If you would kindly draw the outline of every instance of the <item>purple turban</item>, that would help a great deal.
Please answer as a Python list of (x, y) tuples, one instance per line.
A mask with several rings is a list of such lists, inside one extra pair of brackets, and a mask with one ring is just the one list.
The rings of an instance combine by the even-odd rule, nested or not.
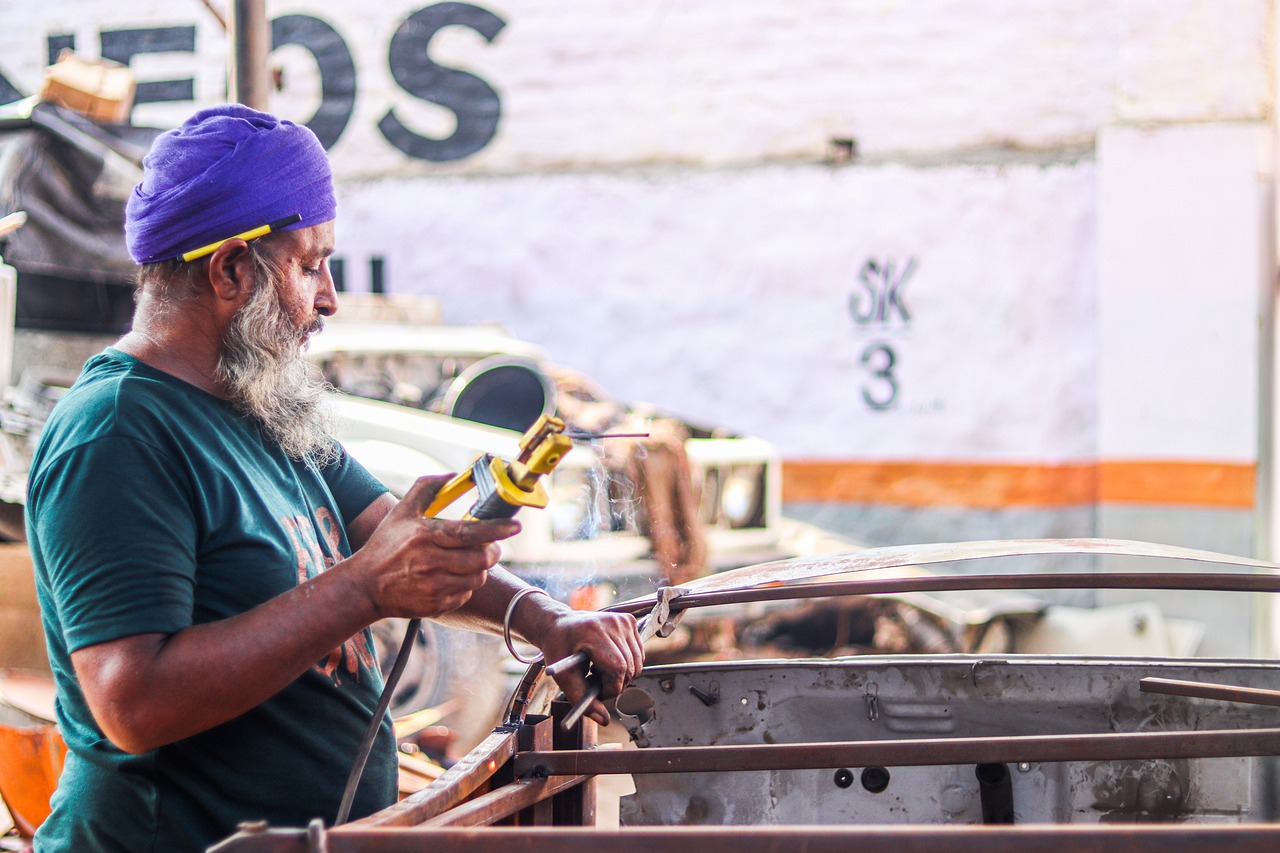
[(158, 136), (143, 162), (143, 179), (134, 189), (126, 205), (125, 237), (131, 257), (140, 264), (173, 259), (181, 254), (298, 213), (302, 220), (281, 230), (304, 228), (335, 219), (336, 205), (331, 170), (324, 149), (311, 129), (237, 104), (229, 104), (199, 111), (180, 127)]

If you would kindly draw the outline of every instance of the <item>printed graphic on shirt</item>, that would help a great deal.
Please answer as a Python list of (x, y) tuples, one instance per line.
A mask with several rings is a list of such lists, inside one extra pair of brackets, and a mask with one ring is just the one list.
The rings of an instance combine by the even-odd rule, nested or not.
[[(321, 507), (316, 510), (314, 522), (301, 515), (281, 520), (293, 543), (297, 560), (298, 581), (302, 583), (333, 566), (340, 558), (341, 533), (337, 520), (327, 508)], [(366, 633), (362, 631), (344, 642), (313, 668), (331, 679), (335, 685), (341, 685), (344, 673), (359, 682), (362, 666), (371, 670), (376, 666), (373, 652), (367, 640)]]

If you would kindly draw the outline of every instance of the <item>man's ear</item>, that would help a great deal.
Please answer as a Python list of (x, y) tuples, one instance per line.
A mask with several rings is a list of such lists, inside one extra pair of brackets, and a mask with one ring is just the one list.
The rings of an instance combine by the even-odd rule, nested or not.
[(238, 303), (247, 298), (253, 287), (254, 265), (252, 253), (246, 241), (235, 237), (224, 242), (213, 252), (208, 261), (209, 279), (213, 293), (218, 299)]

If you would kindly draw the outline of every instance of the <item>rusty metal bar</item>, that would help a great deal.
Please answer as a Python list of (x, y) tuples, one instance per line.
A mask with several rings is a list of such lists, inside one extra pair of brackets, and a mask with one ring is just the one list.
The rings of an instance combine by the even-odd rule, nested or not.
[[(553, 799), (553, 824), (564, 826), (595, 826), (597, 813), (597, 779), (592, 775), (582, 784), (560, 794)], [(553, 748), (557, 750), (580, 749), (593, 749), (597, 746), (598, 734), (597, 725), (590, 719), (580, 721), (578, 725), (566, 730), (561, 722), (572, 706), (569, 702), (556, 700), (551, 703), (551, 714), (553, 721)]]
[(336, 828), (331, 832), (340, 833), (352, 829), (364, 829), (381, 826), (408, 826), (423, 822), (458, 804), (487, 781), (517, 753), (517, 734), (515, 730), (499, 729), (493, 732), (479, 745), (427, 787), (396, 804), (365, 818)]
[(912, 766), (1031, 762), (1092, 761), (1252, 756), (1280, 754), (1280, 728), (1260, 729), (997, 737), (896, 739), (891, 740), (755, 745), (719, 745), (707, 747), (667, 747), (643, 749), (523, 753), (515, 757), (516, 777), (594, 774), (619, 774), (817, 769), (837, 767)]
[[(518, 748), (520, 752), (544, 751), (553, 750), (554, 722), (550, 717), (539, 717), (536, 722), (521, 727), (518, 733)], [(524, 807), (512, 823), (521, 826), (546, 826), (552, 824), (552, 804), (548, 794), (544, 796), (534, 796), (528, 799)], [(515, 798), (503, 793), (510, 785), (492, 791), (495, 806), (499, 804), (508, 804)], [(480, 823), (488, 824), (510, 815), (498, 816), (495, 811), (495, 816)]]
[[(1274, 577), (1280, 578), (1280, 564), (1232, 555), (1140, 541), (1090, 538), (1066, 538), (1062, 539), (1014, 539), (936, 543), (870, 548), (843, 554), (788, 559), (716, 573), (689, 581), (676, 609), (684, 609), (704, 594), (770, 587), (776, 590), (791, 585), (878, 570), (1017, 556), (1048, 555), (1078, 555), (1147, 557), (1243, 567), (1266, 570)], [(654, 605), (658, 595), (654, 593), (612, 606), (610, 610), (640, 613)]]
[[(545, 804), (549, 806), (553, 797), (574, 787), (595, 779), (589, 776), (558, 776), (550, 779), (519, 780), (461, 804), (422, 823), (426, 827), (460, 827), (489, 825), (517, 814), (527, 809)], [(531, 825), (552, 825), (548, 820)]]
[(1151, 677), (1146, 677), (1139, 680), (1139, 685), (1141, 692), (1219, 700), (1249, 704), (1280, 707), (1280, 691), (1257, 688)]
[(1096, 538), (979, 540), (867, 548), (843, 554), (793, 558), (731, 570), (696, 579), (684, 584), (690, 591), (704, 592), (714, 589), (741, 588), (760, 580), (777, 580), (789, 582), (839, 573), (1014, 556), (1051, 555), (1081, 555), (1145, 557), (1248, 567), (1280, 571), (1280, 564), (1271, 561), (1144, 541)]
[[(951, 575), (886, 578), (849, 578), (844, 580), (686, 593), (671, 602), (672, 611), (718, 605), (837, 596), (996, 589), (1152, 589), (1280, 593), (1280, 576), (1273, 574), (1231, 573), (1087, 572), (1080, 573)], [(646, 599), (637, 603), (629, 602), (608, 609), (639, 614), (651, 609)]]
[[(659, 850), (670, 853), (843, 853), (853, 850), (891, 850), (895, 853), (1024, 853), (1035, 850), (1051, 850), (1055, 853), (1095, 853), (1102, 850), (1122, 850), (1126, 853), (1222, 853), (1226, 851), (1273, 851), (1280, 848), (1280, 824), (1255, 825), (1181, 824), (969, 826), (908, 825), (832, 826), (748, 826), (644, 827), (605, 831), (578, 827), (561, 828), (373, 829), (356, 833), (331, 831), (322, 837), (328, 853), (422, 853), (588, 853), (630, 853)], [(306, 831), (298, 829), (241, 833), (211, 849), (211, 853), (309, 853)]]
[(513, 692), (503, 715), (503, 726), (512, 727), (520, 725), (525, 717), (529, 701), (533, 691), (544, 674), (546, 661), (538, 657), (528, 668)]

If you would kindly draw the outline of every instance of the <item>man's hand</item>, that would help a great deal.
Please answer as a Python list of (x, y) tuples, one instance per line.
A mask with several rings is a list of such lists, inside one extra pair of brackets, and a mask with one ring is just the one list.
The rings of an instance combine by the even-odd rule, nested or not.
[[(536, 643), (542, 651), (546, 661), (551, 664), (579, 651), (583, 651), (592, 662), (592, 671), (600, 680), (600, 696), (587, 707), (586, 715), (602, 726), (608, 725), (610, 716), (602, 701), (617, 697), (640, 672), (643, 666), (644, 654), (635, 618), (629, 614), (577, 611), (561, 606)], [(571, 703), (575, 703), (587, 693), (586, 671), (579, 667), (558, 675), (555, 680)], [(543, 601), (544, 597), (534, 596), (534, 600)]]
[(447, 475), (420, 478), (380, 523), (359, 551), (350, 560), (353, 570), (362, 572), (363, 584), (379, 617), (436, 617), (453, 611), (465, 604), (486, 581), (501, 552), (496, 542), (514, 535), (521, 529), (517, 521), (506, 519), (457, 521), (423, 517), (439, 489), (450, 479)]

